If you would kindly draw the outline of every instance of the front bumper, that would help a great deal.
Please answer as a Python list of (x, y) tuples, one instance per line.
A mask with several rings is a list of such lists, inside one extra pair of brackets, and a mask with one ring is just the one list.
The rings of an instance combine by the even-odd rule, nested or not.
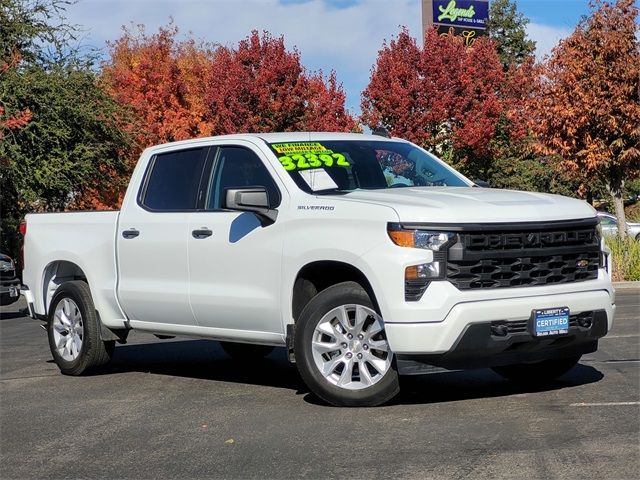
[(572, 315), (572, 323), (567, 334), (549, 337), (536, 337), (532, 335), (530, 324), (525, 331), (520, 328), (522, 322), (507, 322), (517, 326), (513, 330), (505, 335), (497, 335), (496, 322), (485, 322), (468, 325), (461, 334), (450, 351), (442, 354), (412, 355), (397, 355), (399, 361), (412, 361), (449, 369), (481, 368), (522, 363), (537, 362), (550, 359), (582, 355), (596, 350), (599, 338), (605, 336), (608, 330), (607, 312), (602, 309), (592, 312), (585, 312), (581, 315)]
[(604, 334), (612, 328), (615, 306), (611, 304), (612, 299), (607, 290), (589, 291), (488, 300), (477, 300), (457, 303), (448, 312), (443, 320), (434, 322), (385, 322), (386, 334), (391, 350), (398, 354), (443, 354), (451, 351), (467, 329), (476, 324), (485, 324), (497, 321), (527, 321), (534, 309), (561, 307), (568, 307), (572, 315), (584, 312), (603, 311), (606, 318)]
[(21, 284), (20, 280), (16, 277), (10, 279), (2, 279), (0, 283), (0, 294), (8, 293), (15, 288), (19, 292)]

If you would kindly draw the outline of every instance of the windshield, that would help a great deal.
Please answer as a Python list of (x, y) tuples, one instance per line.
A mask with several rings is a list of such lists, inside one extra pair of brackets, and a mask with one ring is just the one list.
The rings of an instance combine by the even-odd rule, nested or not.
[(319, 193), (348, 192), (359, 189), (382, 189), (415, 186), (470, 186), (455, 171), (439, 162), (436, 158), (408, 143), (402, 142), (345, 140), (341, 141), (320, 141), (273, 143), (269, 145), (282, 165), (301, 189), (307, 192)]

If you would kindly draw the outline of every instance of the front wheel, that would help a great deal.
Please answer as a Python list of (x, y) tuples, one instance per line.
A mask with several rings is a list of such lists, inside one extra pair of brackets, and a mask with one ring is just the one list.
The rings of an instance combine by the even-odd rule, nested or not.
[(62, 284), (57, 290), (52, 300), (50, 310), (47, 329), (50, 348), (54, 359), (62, 373), (69, 375), (80, 375), (90, 369), (104, 365), (109, 361), (115, 348), (115, 341), (101, 341), (99, 322), (88, 285), (82, 281), (70, 281)]
[(355, 282), (345, 282), (330, 287), (322, 291), (307, 304), (301, 313), (296, 325), (294, 347), (297, 367), (303, 379), (312, 392), (325, 401), (336, 406), (375, 406), (387, 402), (399, 392), (398, 376), (394, 358), (387, 341), (383, 321), (365, 290)]
[(581, 356), (573, 356), (568, 358), (554, 359), (528, 364), (518, 364), (495, 367), (492, 370), (507, 379), (523, 383), (528, 382), (537, 383), (549, 381), (556, 379), (569, 371), (579, 362)]

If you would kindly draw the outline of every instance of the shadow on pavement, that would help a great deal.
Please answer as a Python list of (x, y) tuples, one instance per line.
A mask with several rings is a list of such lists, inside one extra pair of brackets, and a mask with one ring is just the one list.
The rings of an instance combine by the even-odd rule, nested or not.
[(125, 372), (141, 372), (198, 379), (268, 386), (279, 388), (285, 388), (304, 393), (309, 392), (299, 377), (296, 368), (286, 360), (284, 348), (277, 348), (268, 356), (260, 361), (247, 363), (232, 359), (226, 355), (216, 341), (206, 340), (187, 340), (140, 344), (118, 345), (111, 362), (97, 374), (115, 374)]
[(3, 307), (3, 308), (0, 312), (0, 320), (8, 320), (12, 319), (21, 318), (25, 316), (23, 311), (17, 311), (9, 310), (10, 307)]
[(423, 376), (401, 377), (401, 392), (392, 402), (396, 404), (434, 403), (458, 401), (471, 399), (501, 397), (519, 394), (552, 391), (584, 385), (600, 381), (604, 376), (600, 371), (591, 366), (579, 364), (566, 374), (558, 379), (542, 384), (526, 384), (509, 381), (488, 369), (449, 372)]
[[(117, 347), (111, 363), (98, 374), (115, 374), (123, 372), (142, 372), (198, 379), (267, 386), (289, 389), (304, 395), (304, 401), (316, 405), (326, 405), (311, 393), (300, 378), (295, 367), (287, 362), (284, 348), (277, 348), (266, 358), (259, 362), (246, 363), (230, 359), (222, 350), (217, 342), (208, 340), (188, 340), (160, 343), (121, 345)], [(401, 393), (389, 405), (394, 405), (442, 403), (481, 398), (503, 397), (518, 394), (558, 390), (597, 382), (605, 376), (600, 371), (590, 365), (580, 364), (559, 379), (542, 385), (525, 385), (507, 381), (488, 369), (448, 372), (417, 376), (401, 376)]]

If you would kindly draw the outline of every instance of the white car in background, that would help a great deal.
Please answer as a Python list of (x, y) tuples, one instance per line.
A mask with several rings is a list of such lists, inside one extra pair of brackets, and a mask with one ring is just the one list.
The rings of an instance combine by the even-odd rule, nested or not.
[[(603, 234), (609, 236), (614, 236), (618, 234), (617, 218), (613, 215), (606, 212), (596, 212), (599, 219)], [(627, 222), (627, 232), (630, 237), (634, 238), (640, 242), (640, 223)]]

